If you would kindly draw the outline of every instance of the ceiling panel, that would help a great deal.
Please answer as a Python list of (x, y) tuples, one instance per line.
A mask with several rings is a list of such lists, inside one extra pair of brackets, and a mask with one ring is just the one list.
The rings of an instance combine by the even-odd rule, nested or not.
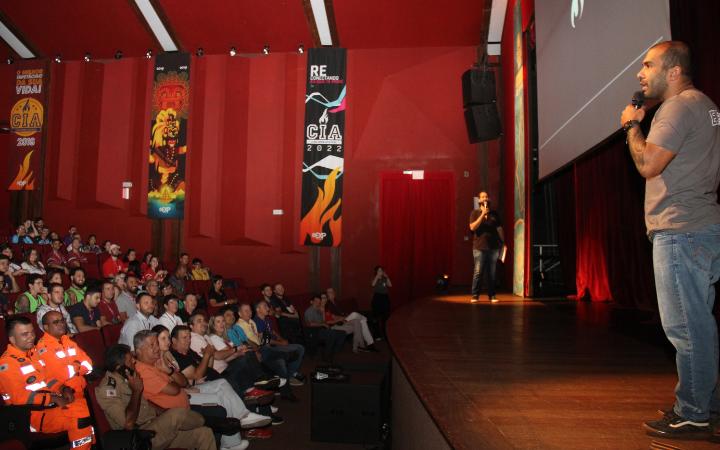
[(52, 56), (60, 52), (64, 59), (80, 59), (88, 50), (95, 59), (111, 58), (119, 48), (127, 56), (141, 56), (149, 48), (157, 49), (157, 44), (135, 9), (134, 3), (127, 0), (63, 0), (42, 2), (22, 1), (3, 1), (2, 11), (31, 43), (35, 47), (47, 56)]
[(240, 53), (260, 53), (265, 44), (270, 45), (271, 51), (283, 52), (296, 51), (299, 43), (303, 43), (306, 48), (312, 47), (312, 40), (307, 24), (301, 0), (259, 0), (209, 1), (165, 0), (157, 0), (184, 48), (194, 51), (201, 46), (207, 54), (217, 54), (227, 52), (231, 46), (235, 46)]

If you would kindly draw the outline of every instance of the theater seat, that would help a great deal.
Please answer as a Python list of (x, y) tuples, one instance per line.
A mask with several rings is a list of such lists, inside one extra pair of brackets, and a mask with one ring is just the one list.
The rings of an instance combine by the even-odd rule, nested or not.
[(101, 328), (101, 333), (103, 338), (104, 344), (106, 348), (118, 343), (120, 335), (123, 325), (122, 323), (107, 325)]
[(7, 335), (5, 329), (5, 319), (0, 317), (0, 355), (4, 352), (7, 347), (8, 342)]
[(93, 365), (93, 375), (98, 376), (104, 369), (104, 359), (105, 347), (102, 335), (99, 330), (91, 330), (76, 334), (73, 339), (88, 355), (92, 359)]

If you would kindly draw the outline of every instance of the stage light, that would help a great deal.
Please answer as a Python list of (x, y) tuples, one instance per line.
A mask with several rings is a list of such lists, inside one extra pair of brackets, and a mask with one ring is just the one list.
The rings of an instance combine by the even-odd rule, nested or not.
[(121, 59), (123, 56), (123, 52), (121, 50), (117, 50), (115, 53), (114, 58), (117, 60)]
[(202, 47), (199, 47), (196, 51), (196, 56), (201, 57), (204, 55), (204, 51)]
[(269, 55), (270, 51), (270, 46), (267, 44), (265, 44), (262, 51), (264, 55)]
[(297, 50), (299, 54), (303, 54), (304, 52), (304, 45), (301, 43), (298, 48), (298, 50)]
[(8, 56), (7, 60), (6, 61), (8, 65), (13, 64), (14, 62), (14, 58), (12, 56)]
[(450, 278), (448, 274), (443, 274), (439, 276), (438, 276), (436, 280), (436, 289), (439, 291), (447, 291), (448, 288), (450, 283)]
[(57, 63), (61, 63), (62, 59), (61, 60), (61, 55), (59, 54), (57, 54), (54, 59), (54, 62)]
[(146, 59), (151, 59), (152, 57), (152, 50), (148, 49), (145, 54)]
[(236, 56), (237, 52), (236, 48), (234, 46), (230, 48), (229, 53), (231, 57), (232, 57)]
[(90, 62), (91, 60), (91, 56), (89, 52), (87, 53), (85, 53), (84, 58), (83, 58), (85, 62)]

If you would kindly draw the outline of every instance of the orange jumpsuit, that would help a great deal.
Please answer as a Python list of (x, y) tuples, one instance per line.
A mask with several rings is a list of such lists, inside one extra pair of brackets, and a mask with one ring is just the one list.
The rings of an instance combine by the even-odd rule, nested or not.
[(93, 427), (91, 426), (87, 404), (83, 398), (77, 398), (71, 403), (63, 407), (46, 407), (54, 401), (50, 393), (59, 388), (57, 380), (49, 377), (45, 372), (45, 362), (41, 359), (31, 359), (29, 354), (19, 349), (12, 344), (8, 344), (7, 350), (0, 358), (0, 393), (5, 403), (12, 405), (34, 405), (35, 409), (31, 411), (30, 420), (30, 431), (35, 432), (53, 433), (67, 431), (73, 449), (90, 450), (91, 446), (95, 439)]
[(44, 333), (30, 354), (33, 361), (43, 360), (46, 377), (57, 380), (56, 384), (50, 389), (58, 392), (63, 385), (74, 389), (76, 397), (83, 397), (86, 384), (84, 376), (92, 372), (93, 368), (91, 359), (73, 340), (66, 335), (61, 336), (59, 340), (48, 333)]

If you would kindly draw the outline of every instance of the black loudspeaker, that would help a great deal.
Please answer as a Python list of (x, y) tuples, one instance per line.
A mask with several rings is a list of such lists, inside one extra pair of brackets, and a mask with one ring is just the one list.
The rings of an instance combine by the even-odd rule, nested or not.
[(470, 69), (463, 73), (462, 79), (463, 105), (466, 109), (469, 105), (493, 103), (496, 99), (496, 92), (495, 73), (491, 71), (485, 71), (477, 69)]
[(349, 374), (349, 378), (346, 382), (322, 381), (312, 379), (311, 422), (311, 441), (362, 444), (377, 444), (381, 439), (381, 427), (385, 420), (387, 412), (383, 398), (386, 387), (386, 378), (384, 373), (372, 372), (354, 372)]
[(476, 143), (498, 138), (501, 134), (501, 124), (495, 102), (481, 105), (472, 105), (465, 109), (465, 119), (470, 143)]

